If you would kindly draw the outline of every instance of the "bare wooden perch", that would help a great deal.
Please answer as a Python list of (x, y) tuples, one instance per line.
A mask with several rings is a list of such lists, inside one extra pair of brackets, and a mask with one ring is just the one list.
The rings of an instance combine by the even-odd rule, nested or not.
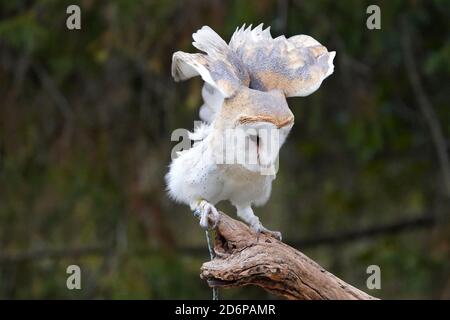
[(220, 220), (217, 227), (214, 248), (216, 256), (213, 260), (203, 264), (201, 268), (201, 278), (206, 280), (211, 287), (237, 287), (249, 285), (257, 285), (274, 294), (282, 296), (288, 299), (314, 300), (335, 299), (345, 299), (370, 300), (377, 299), (346, 283), (326, 270), (302, 253), (291, 247), (265, 234), (261, 234), (258, 239), (251, 229), (243, 223), (221, 213)]

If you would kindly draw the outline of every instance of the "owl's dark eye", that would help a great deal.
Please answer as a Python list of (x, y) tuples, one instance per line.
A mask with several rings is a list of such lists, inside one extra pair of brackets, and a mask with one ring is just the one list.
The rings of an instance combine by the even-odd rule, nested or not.
[(255, 142), (257, 146), (259, 146), (260, 140), (260, 139), (259, 135), (250, 135), (249, 138), (250, 136), (250, 140), (254, 142), (254, 144)]

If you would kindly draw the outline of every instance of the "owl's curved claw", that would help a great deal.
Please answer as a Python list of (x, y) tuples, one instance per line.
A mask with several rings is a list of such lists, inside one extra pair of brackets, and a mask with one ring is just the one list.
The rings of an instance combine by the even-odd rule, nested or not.
[(198, 218), (199, 219), (200, 219), (201, 213), (201, 212), (197, 207), (193, 212), (194, 217)]
[(255, 231), (257, 238), (257, 243), (259, 240), (259, 235), (262, 233), (268, 234), (270, 236), (280, 241), (282, 241), (282, 236), (281, 232), (277, 231), (273, 231), (266, 228), (258, 221), (256, 224), (250, 226), (253, 231)]
[[(217, 209), (216, 210), (215, 206), (205, 200), (201, 200), (193, 212), (194, 216), (200, 219), (199, 223), (202, 228), (206, 230), (209, 226), (213, 229), (217, 227), (219, 220), (220, 216)], [(212, 225), (208, 226), (210, 221), (212, 221)]]

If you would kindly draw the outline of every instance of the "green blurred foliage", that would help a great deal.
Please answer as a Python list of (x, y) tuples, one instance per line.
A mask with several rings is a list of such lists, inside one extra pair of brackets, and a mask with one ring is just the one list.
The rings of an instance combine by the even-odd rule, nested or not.
[[(337, 53), (335, 73), (311, 97), (288, 99), (296, 118), (296, 124), (280, 155), (280, 169), (269, 204), (255, 211), (266, 225), (282, 231), (287, 242), (396, 222), (432, 213), (436, 220), (435, 225), (341, 243), (330, 243), (300, 249), (340, 277), (365, 290), (366, 269), (369, 264), (378, 264), (382, 271), (382, 289), (371, 294), (385, 298), (450, 298), (450, 249), (449, 200), (446, 195), (433, 139), (405, 70), (401, 21), (406, 21), (412, 34), (412, 50), (426, 91), (438, 118), (448, 145), (450, 140), (450, 119), (448, 77), (450, 72), (449, 7), (446, 0), (380, 2), (383, 29), (371, 31), (366, 28), (366, 8), (373, 1), (185, 1), (55, 1), (2, 1), (0, 10), (0, 260), (0, 298), (104, 298), (123, 299), (210, 298), (210, 290), (198, 276), (200, 264), (208, 258), (203, 234), (186, 206), (175, 205), (165, 195), (163, 178), (170, 160), (170, 133), (177, 128), (192, 128), (201, 102), (201, 79), (175, 84), (170, 75), (171, 54), (178, 50), (192, 52), (191, 34), (203, 25), (209, 25), (226, 39), (243, 23), (271, 25), (273, 36), (303, 34), (312, 36)], [(66, 266), (79, 263), (83, 272), (83, 291), (66, 290)], [(82, 10), (82, 31), (66, 30), (66, 6), (77, 2)], [(257, 287), (223, 291), (224, 298), (273, 298)], [(204, 254), (185, 253), (180, 247), (204, 247)], [(74, 248), (101, 247), (91, 254), (75, 254)], [(7, 260), (11, 254), (39, 252), (25, 259)], [(49, 250), (61, 250), (61, 257), (46, 256)], [(219, 207), (232, 214), (232, 208), (225, 203)]]

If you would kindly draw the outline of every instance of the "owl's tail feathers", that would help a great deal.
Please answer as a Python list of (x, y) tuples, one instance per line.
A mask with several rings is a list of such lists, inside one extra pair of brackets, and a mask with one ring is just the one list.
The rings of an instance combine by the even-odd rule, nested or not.
[(211, 57), (216, 58), (225, 54), (230, 50), (226, 42), (213, 30), (208, 26), (204, 26), (192, 35), (194, 41), (193, 46), (202, 51), (206, 53)]

